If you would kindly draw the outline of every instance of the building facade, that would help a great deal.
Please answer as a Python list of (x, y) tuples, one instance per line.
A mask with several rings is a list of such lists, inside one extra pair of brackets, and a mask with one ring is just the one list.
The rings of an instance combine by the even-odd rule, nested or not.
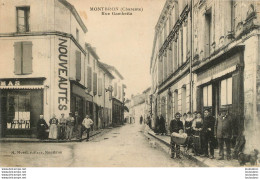
[[(221, 109), (227, 108), (233, 119), (233, 133), (234, 137), (238, 136), (243, 131), (246, 136), (246, 149), (259, 148), (256, 143), (260, 125), (259, 118), (260, 117), (259, 98), (259, 17), (258, 12), (260, 7), (258, 3), (254, 1), (235, 1), (231, 0), (223, 1), (216, 1), (212, 0), (176, 1), (167, 0), (158, 22), (156, 26), (154, 44), (150, 70), (152, 79), (153, 107), (153, 118), (159, 114), (165, 115), (168, 122), (176, 111), (183, 113), (189, 111), (202, 111), (209, 108), (212, 112), (213, 116), (217, 117)], [(177, 20), (173, 20), (169, 15), (172, 9), (178, 9), (178, 13), (172, 13), (177, 15)], [(171, 51), (170, 43), (172, 39), (177, 49)], [(184, 64), (177, 68), (177, 72), (170, 72), (179, 64)], [(167, 25), (167, 19), (171, 21)], [(168, 53), (171, 57), (169, 62)], [(167, 33), (170, 26), (170, 33)], [(179, 55), (172, 55), (176, 52)]]
[[(4, 26), (0, 26), (1, 65), (0, 70), (0, 125), (1, 137), (36, 137), (36, 125), (40, 115), (43, 114), (47, 124), (54, 113), (58, 118), (63, 112), (67, 118), (69, 112), (73, 113), (78, 112), (80, 116), (80, 121), (75, 121), (79, 124), (86, 114), (89, 114), (94, 121), (94, 129), (109, 126), (112, 122), (112, 98), (108, 91), (112, 91), (112, 81), (114, 77), (105, 67), (100, 64), (98, 55), (95, 50), (90, 44), (86, 43), (85, 36), (87, 32), (86, 27), (73, 5), (64, 0), (55, 0), (51, 1), (47, 0), (40, 1), (30, 0), (24, 0), (18, 1), (12, 0), (4, 1), (0, 4), (0, 22), (9, 22)], [(38, 9), (42, 9), (40, 14)]]

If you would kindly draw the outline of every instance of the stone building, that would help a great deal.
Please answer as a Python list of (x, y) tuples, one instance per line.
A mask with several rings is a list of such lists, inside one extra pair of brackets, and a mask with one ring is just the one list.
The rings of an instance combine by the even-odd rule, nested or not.
[[(256, 142), (259, 135), (260, 120), (259, 65), (259, 23), (260, 18), (258, 14), (260, 6), (256, 1), (235, 1), (231, 0), (221, 1), (208, 0), (180, 1), (175, 1), (167, 0), (161, 14), (155, 29), (155, 37), (150, 69), (152, 79), (153, 107), (153, 118), (159, 114), (165, 115), (168, 120), (172, 118), (172, 114), (177, 110), (182, 113), (189, 110), (194, 111), (202, 111), (205, 109), (210, 109), (216, 118), (223, 108), (227, 108), (233, 119), (233, 131), (234, 137), (238, 136), (243, 130), (245, 134), (247, 142), (246, 143), (247, 149), (260, 148)], [(173, 18), (171, 12), (176, 12), (178, 8), (178, 13), (173, 13), (177, 19)], [(179, 67), (175, 73), (176, 65)], [(170, 46), (173, 41), (173, 48)]]

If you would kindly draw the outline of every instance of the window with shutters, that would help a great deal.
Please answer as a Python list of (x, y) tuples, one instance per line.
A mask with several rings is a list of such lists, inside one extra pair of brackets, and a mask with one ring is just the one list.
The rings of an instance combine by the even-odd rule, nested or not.
[(98, 81), (98, 95), (101, 96), (102, 96), (102, 90), (103, 92), (102, 83), (102, 78), (99, 78)]
[(76, 80), (79, 81), (81, 80), (81, 52), (77, 51), (76, 52)]
[(31, 74), (32, 72), (32, 42), (28, 41), (29, 42), (15, 42), (14, 45), (14, 73), (18, 75)]
[(29, 32), (29, 21), (30, 11), (30, 7), (18, 7), (16, 8), (17, 20), (17, 32)]
[(221, 94), (220, 94), (221, 96), (220, 101), (221, 99), (221, 103), (222, 107), (224, 105), (228, 105), (232, 104), (232, 79), (230, 76), (230, 78), (222, 80), (221, 83)]
[(118, 96), (117, 95), (117, 83), (114, 83), (114, 97)]
[(96, 95), (97, 93), (97, 73), (94, 72), (93, 75), (93, 94)]
[(211, 107), (212, 105), (212, 85), (208, 85), (208, 86), (203, 87), (203, 106), (206, 107)]
[(88, 66), (87, 69), (87, 87), (89, 92), (93, 91), (92, 90), (92, 68)]

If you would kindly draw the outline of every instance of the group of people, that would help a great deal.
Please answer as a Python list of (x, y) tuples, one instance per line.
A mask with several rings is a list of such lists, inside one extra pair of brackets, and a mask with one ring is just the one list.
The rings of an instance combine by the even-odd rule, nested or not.
[(140, 122), (139, 120), (140, 124), (140, 125), (145, 124), (149, 126), (151, 129), (152, 125), (151, 127), (152, 122), (151, 117), (148, 115), (145, 121), (142, 115), (140, 117)]
[[(188, 149), (191, 149), (195, 156), (200, 156), (207, 157), (211, 159), (215, 158), (214, 154), (214, 150), (218, 145), (219, 149), (219, 160), (224, 160), (224, 143), (226, 146), (226, 159), (229, 160), (231, 159), (231, 149), (232, 127), (232, 120), (230, 115), (227, 109), (220, 110), (220, 113), (216, 119), (211, 115), (209, 109), (206, 109), (205, 108), (203, 118), (201, 112), (195, 112), (192, 114), (189, 112), (182, 115), (178, 112), (175, 115), (174, 119), (170, 123), (169, 129), (170, 133), (181, 133), (183, 132), (187, 134), (187, 138), (185, 144)], [(171, 158), (180, 158), (180, 145), (173, 141), (171, 136)], [(161, 126), (159, 132), (163, 134), (165, 127)], [(159, 120), (163, 122), (160, 118), (164, 118), (160, 116)]]
[[(75, 114), (73, 118), (73, 113), (69, 113), (69, 116), (66, 118), (63, 112), (60, 117), (61, 118), (57, 119), (55, 113), (49, 121), (49, 127), (47, 124), (45, 120), (43, 115), (40, 115), (40, 118), (37, 123), (37, 132), (38, 136), (37, 137), (42, 140), (47, 138), (55, 140), (59, 139), (62, 140), (71, 140), (73, 136), (74, 131), (77, 135), (77, 139), (82, 139), (82, 136), (85, 131), (87, 134), (87, 142), (89, 139), (89, 134), (92, 124), (93, 126), (93, 122), (88, 114), (82, 121), (77, 111)], [(45, 132), (49, 129), (49, 133)]]

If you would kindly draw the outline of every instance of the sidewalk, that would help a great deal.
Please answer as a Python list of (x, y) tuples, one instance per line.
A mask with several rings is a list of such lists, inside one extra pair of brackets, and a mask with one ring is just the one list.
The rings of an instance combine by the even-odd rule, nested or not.
[[(0, 143), (8, 142), (23, 143), (58, 143), (75, 142), (80, 142), (81, 140), (79, 139), (73, 138), (71, 141), (67, 140), (52, 140), (50, 139), (42, 140), (35, 138), (1, 138), (0, 141)], [(90, 139), (94, 136), (103, 132), (105, 132), (110, 130), (113, 128), (107, 128), (103, 129), (100, 129), (96, 131), (90, 131)], [(85, 140), (86, 140), (86, 135), (85, 133), (82, 140)]]
[[(181, 147), (181, 151), (182, 155), (191, 160), (197, 163), (202, 167), (240, 167), (238, 161), (233, 159), (229, 161), (227, 160), (223, 160), (211, 159), (203, 157), (197, 156), (193, 156), (193, 153), (189, 154), (185, 152), (183, 147)], [(157, 135), (151, 130), (147, 131), (149, 135), (153, 137), (163, 143), (169, 147), (170, 147), (170, 138), (169, 136), (165, 136)], [(218, 157), (218, 151), (219, 150), (215, 149), (215, 156)]]

